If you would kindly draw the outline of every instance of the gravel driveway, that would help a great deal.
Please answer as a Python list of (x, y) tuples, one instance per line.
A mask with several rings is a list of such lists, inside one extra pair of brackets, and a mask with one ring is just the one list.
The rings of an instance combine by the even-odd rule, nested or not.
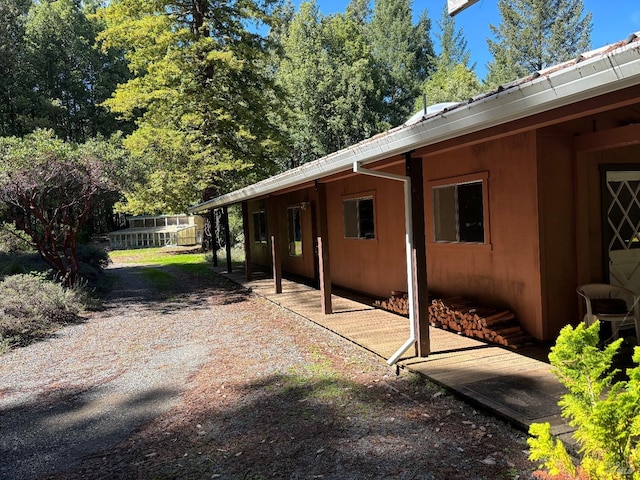
[(466, 479), (528, 478), (532, 466), (526, 458), (524, 434), (489, 416), (484, 415), (433, 386), (413, 377), (396, 377), (383, 361), (325, 330), (224, 283), (221, 279), (189, 277), (175, 270), (169, 273), (180, 277), (178, 292), (152, 292), (138, 267), (114, 266), (110, 272), (121, 278), (104, 311), (90, 314), (84, 323), (63, 328), (52, 338), (3, 355), (0, 366), (0, 479), (61, 478), (327, 478), (344, 479), (377, 478)]

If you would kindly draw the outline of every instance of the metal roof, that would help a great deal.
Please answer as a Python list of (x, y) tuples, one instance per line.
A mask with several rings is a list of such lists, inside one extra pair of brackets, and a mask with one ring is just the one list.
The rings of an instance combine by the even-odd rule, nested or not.
[(546, 69), (500, 87), (495, 91), (480, 95), (462, 103), (452, 105), (416, 121), (407, 123), (341, 150), (241, 189), (204, 202), (188, 209), (193, 213), (236, 203), (265, 195), (351, 169), (355, 161), (365, 164), (391, 157), (412, 150), (527, 117), (550, 110), (640, 84), (640, 31), (623, 41), (588, 52), (573, 60)]

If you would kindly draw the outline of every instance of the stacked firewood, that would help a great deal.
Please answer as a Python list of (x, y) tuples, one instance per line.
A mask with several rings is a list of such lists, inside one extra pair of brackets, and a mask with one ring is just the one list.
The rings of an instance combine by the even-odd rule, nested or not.
[[(441, 299), (433, 299), (429, 308), (429, 318), (432, 326), (454, 331), (463, 335), (488, 341), (514, 349), (518, 349), (535, 344), (533, 338), (524, 331), (517, 321), (514, 314), (508, 310), (491, 307), (479, 306), (470, 300), (458, 297)], [(408, 299), (406, 292), (393, 292), (387, 300), (378, 300), (373, 304), (382, 309), (407, 316), (409, 308)]]
[(482, 339), (515, 349), (533, 345), (533, 338), (524, 331), (517, 321), (514, 314), (507, 310), (497, 308), (478, 306), (470, 300), (459, 297), (433, 300), (429, 308), (429, 315), (431, 324), (441, 328), (455, 331), (466, 336)]
[(375, 306), (388, 311), (402, 315), (408, 316), (409, 310), (408, 296), (406, 292), (393, 291), (391, 296), (386, 300), (376, 300), (374, 303)]

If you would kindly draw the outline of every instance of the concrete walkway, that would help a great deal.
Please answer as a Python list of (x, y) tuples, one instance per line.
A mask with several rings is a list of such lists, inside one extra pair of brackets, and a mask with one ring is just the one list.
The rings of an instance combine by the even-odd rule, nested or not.
[[(526, 431), (531, 423), (549, 422), (555, 435), (569, 446), (574, 444), (571, 434), (572, 430), (561, 416), (558, 401), (565, 389), (550, 372), (550, 364), (540, 360), (540, 349), (514, 351), (438, 328), (430, 327), (431, 355), (425, 358), (415, 357), (412, 348), (398, 361), (398, 368), (418, 373), (480, 407), (492, 412)], [(306, 285), (282, 279), (282, 294), (274, 294), (273, 280), (265, 274), (254, 272), (254, 280), (247, 281), (243, 271), (226, 272), (226, 267), (214, 267), (215, 271), (276, 304), (324, 327), (374, 353), (386, 360), (398, 350), (409, 337), (409, 324), (406, 318), (339, 295), (332, 295), (333, 315), (322, 315), (320, 291)]]

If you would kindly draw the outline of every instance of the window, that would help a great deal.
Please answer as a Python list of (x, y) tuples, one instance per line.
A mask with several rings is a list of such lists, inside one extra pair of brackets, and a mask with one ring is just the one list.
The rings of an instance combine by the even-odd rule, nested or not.
[(290, 256), (302, 256), (302, 240), (301, 217), (301, 207), (296, 206), (287, 208), (288, 224), (288, 247)]
[(266, 220), (266, 214), (264, 210), (253, 213), (254, 239), (255, 242), (260, 243), (267, 243)]
[(365, 197), (361, 198), (355, 198), (343, 200), (344, 228), (344, 234), (345, 238), (365, 239), (373, 239), (375, 238), (373, 197)]
[(434, 230), (436, 242), (485, 243), (484, 195), (483, 180), (460, 183), (432, 187)]

